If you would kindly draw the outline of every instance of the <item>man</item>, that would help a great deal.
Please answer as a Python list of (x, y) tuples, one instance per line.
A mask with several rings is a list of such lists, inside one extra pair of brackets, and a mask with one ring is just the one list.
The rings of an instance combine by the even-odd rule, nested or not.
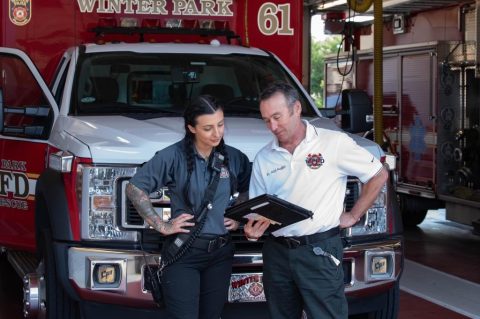
[[(272, 319), (295, 319), (301, 317), (302, 310), (306, 311), (308, 318), (348, 318), (348, 310), (344, 290), (342, 261), (343, 255), (343, 247), (339, 233), (339, 228), (349, 227), (357, 223), (374, 201), (388, 177), (388, 173), (377, 159), (367, 151), (359, 146), (346, 133), (318, 128), (301, 119), (302, 107), (296, 90), (288, 84), (276, 82), (270, 85), (261, 93), (260, 100), (261, 115), (270, 131), (274, 134), (274, 140), (260, 150), (254, 161), (249, 193), (250, 198), (266, 193), (276, 195), (281, 198), (310, 210), (314, 213), (313, 218), (290, 225), (274, 231), (264, 244), (263, 250), (265, 294)], [(348, 176), (356, 176), (364, 183), (361, 194), (351, 211), (343, 213), (343, 204)], [(244, 227), (245, 236), (250, 240), (257, 240), (269, 226), (269, 221), (255, 221), (251, 219)]]

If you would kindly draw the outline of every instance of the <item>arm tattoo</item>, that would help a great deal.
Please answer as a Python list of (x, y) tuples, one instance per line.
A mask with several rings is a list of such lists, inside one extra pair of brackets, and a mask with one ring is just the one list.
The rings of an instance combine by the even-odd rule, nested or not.
[(145, 192), (134, 185), (129, 182), (126, 188), (126, 194), (141, 217), (151, 226), (158, 231), (163, 234), (168, 233), (172, 228), (172, 224), (167, 222), (163, 222), (161, 218), (155, 211), (149, 197)]

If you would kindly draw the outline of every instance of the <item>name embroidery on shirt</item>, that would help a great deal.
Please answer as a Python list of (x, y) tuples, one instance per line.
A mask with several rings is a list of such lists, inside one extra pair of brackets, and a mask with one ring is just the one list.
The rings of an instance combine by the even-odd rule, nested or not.
[(306, 163), (309, 168), (313, 169), (317, 169), (323, 165), (325, 160), (324, 159), (321, 153), (317, 153), (319, 154), (308, 154), (305, 160)]
[(269, 176), (272, 174), (273, 174), (286, 168), (286, 167), (287, 166), (283, 165), (279, 167), (271, 170), (269, 173), (268, 171), (266, 175)]

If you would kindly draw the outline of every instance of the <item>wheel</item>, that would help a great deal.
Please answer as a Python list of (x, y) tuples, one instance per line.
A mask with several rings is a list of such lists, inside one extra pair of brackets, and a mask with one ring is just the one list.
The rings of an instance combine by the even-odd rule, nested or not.
[(445, 205), (440, 201), (435, 199), (431, 199), (413, 196), (401, 194), (402, 195), (398, 195), (400, 209), (402, 216), (403, 223), (406, 228), (410, 227), (414, 227), (422, 223), (424, 220), (429, 209), (437, 209), (442, 207)]
[(40, 299), (46, 309), (45, 316), (46, 319), (79, 319), (80, 315), (78, 305), (74, 300), (72, 300), (64, 290), (56, 275), (57, 275), (56, 266), (51, 236), (49, 231), (45, 230), (42, 234), (41, 248), (42, 258), (37, 271), (44, 279), (45, 293)]
[(35, 237), (37, 248), (37, 259), (40, 261), (35, 271), (24, 276), (24, 311), (31, 314), (28, 318), (47, 319), (80, 319), (81, 317), (78, 302), (72, 300), (64, 289), (60, 281), (57, 276), (61, 275), (57, 270), (57, 261), (54, 253), (51, 226), (48, 215), (48, 207), (43, 194), (36, 193), (36, 200), (35, 223), (37, 227)]
[(399, 202), (400, 210), (402, 215), (402, 219), (404, 227), (408, 228), (417, 226), (423, 222), (426, 216), (428, 209), (428, 200), (423, 198), (406, 195), (399, 195)]
[(396, 319), (398, 315), (399, 307), (399, 282), (397, 281), (393, 287), (387, 292), (383, 308), (378, 310), (374, 312), (369, 315), (369, 319)]

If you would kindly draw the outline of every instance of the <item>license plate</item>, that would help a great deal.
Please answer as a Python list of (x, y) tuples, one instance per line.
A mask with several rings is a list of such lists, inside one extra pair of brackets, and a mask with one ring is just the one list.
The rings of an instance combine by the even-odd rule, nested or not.
[(231, 276), (228, 297), (228, 301), (233, 303), (240, 302), (261, 302), (265, 301), (264, 289), (263, 282), (263, 277), (262, 273), (245, 273), (243, 274), (232, 274)]

